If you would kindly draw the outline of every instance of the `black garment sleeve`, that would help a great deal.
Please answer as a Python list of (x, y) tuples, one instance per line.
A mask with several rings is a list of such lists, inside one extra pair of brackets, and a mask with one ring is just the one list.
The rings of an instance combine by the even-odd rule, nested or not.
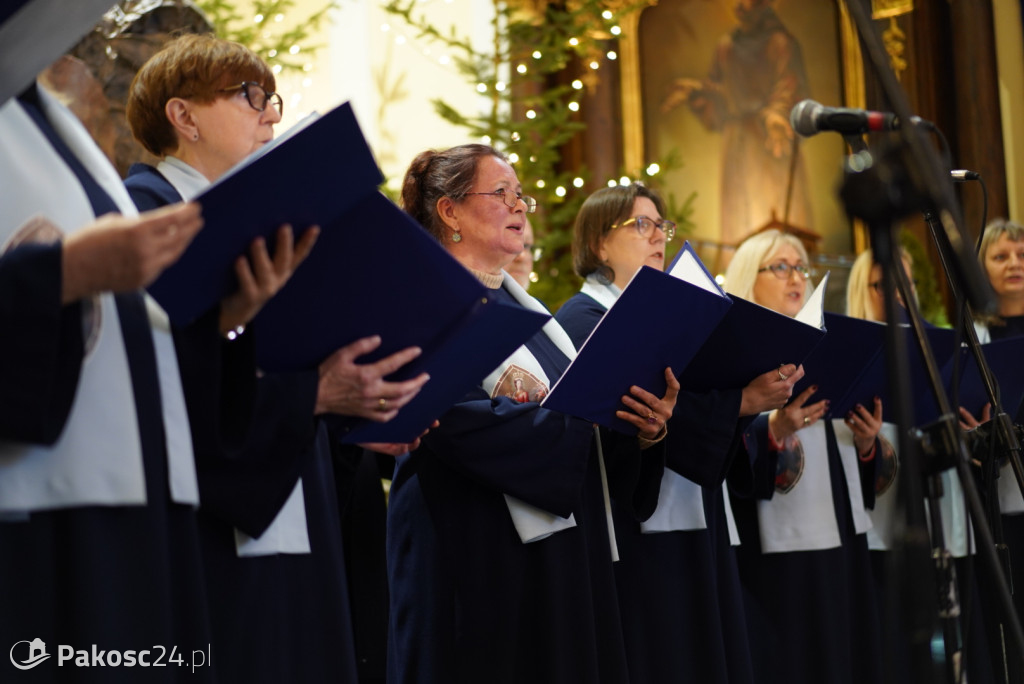
[(0, 437), (14, 441), (50, 445), (57, 441), (69, 416), (78, 385), (84, 353), (83, 320), (83, 302), (78, 302), (65, 306), (61, 304), (62, 276), (62, 247), (57, 243), (52, 245), (29, 244), (17, 247), (0, 256), (0, 327), (4, 332), (0, 337)]

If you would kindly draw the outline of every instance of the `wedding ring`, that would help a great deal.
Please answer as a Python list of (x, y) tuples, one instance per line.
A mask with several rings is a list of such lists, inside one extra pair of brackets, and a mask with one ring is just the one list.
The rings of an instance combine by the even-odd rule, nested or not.
[(647, 422), (652, 425), (657, 423), (657, 420), (652, 410), (647, 417)]
[(378, 409), (383, 412), (385, 412), (388, 410), (387, 401), (385, 398), (381, 397), (378, 401)]
[(810, 424), (811, 423), (811, 419), (807, 416), (804, 416), (803, 421), (804, 426), (806, 426)]
[(788, 376), (784, 375), (781, 371), (781, 365), (777, 371), (780, 381), (784, 381), (788, 379)]

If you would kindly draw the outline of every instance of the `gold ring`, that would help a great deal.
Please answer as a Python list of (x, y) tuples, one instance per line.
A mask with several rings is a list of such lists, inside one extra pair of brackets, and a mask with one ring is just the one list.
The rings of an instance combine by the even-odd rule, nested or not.
[(777, 371), (780, 381), (784, 381), (788, 379), (788, 376), (784, 375), (781, 371), (781, 365)]
[(804, 416), (803, 421), (804, 426), (806, 426), (810, 424), (811, 423), (811, 419), (807, 416)]
[(378, 401), (378, 409), (383, 412), (387, 412), (387, 400), (381, 396)]

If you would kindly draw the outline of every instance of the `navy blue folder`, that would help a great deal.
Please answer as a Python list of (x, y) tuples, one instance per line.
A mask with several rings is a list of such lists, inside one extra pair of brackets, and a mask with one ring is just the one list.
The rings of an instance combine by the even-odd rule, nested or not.
[(615, 411), (625, 408), (620, 398), (628, 393), (633, 384), (661, 397), (667, 388), (663, 370), (670, 366), (678, 376), (731, 305), (728, 297), (713, 293), (645, 265), (636, 274), (581, 347), (576, 358), (556, 383), (542, 403), (544, 407), (586, 419), (627, 434), (636, 434), (637, 428), (615, 416)]
[(148, 288), (176, 325), (188, 324), (238, 287), (232, 264), (239, 255), (247, 253), (253, 240), (261, 235), (273, 246), (278, 226), (290, 222), (297, 234), (314, 223), (322, 227), (321, 242), (329, 230), (366, 230), (369, 226), (348, 224), (338, 220), (350, 209), (375, 191), (383, 179), (350, 107), (347, 103), (338, 107), (235, 168), (195, 198), (202, 206), (205, 225), (179, 260)]
[[(844, 376), (849, 370), (843, 366), (852, 365), (855, 359), (860, 363), (859, 352), (850, 351), (854, 346), (874, 349), (872, 357), (862, 368), (858, 376), (843, 395), (839, 397), (819, 391), (820, 398), (831, 399), (830, 413), (834, 417), (843, 417), (859, 403), (869, 410), (873, 410), (873, 397), (878, 396), (883, 402), (883, 420), (895, 423), (895, 410), (888, 376), (884, 342), (885, 324), (863, 321), (867, 334), (860, 336), (851, 335), (845, 341), (846, 353), (838, 345), (829, 358), (822, 358), (822, 371), (807, 372), (808, 381), (822, 385), (826, 378)], [(909, 326), (903, 325), (903, 341), (907, 350), (908, 367), (905, 371), (910, 387), (912, 419), (914, 425), (922, 425), (939, 418), (938, 405), (917, 343)], [(947, 363), (954, 353), (953, 330), (928, 326), (925, 333), (940, 371)], [(942, 372), (940, 379), (944, 389), (948, 389), (950, 376)], [(848, 319), (851, 326), (855, 319)]]
[(387, 379), (402, 380), (427, 372), (432, 377), (412, 402), (402, 408), (397, 417), (385, 425), (361, 420), (346, 421), (351, 428), (343, 442), (409, 442), (543, 326), (550, 316), (493, 300), (488, 290), (403, 211), (376, 190), (344, 215), (342, 226), (325, 226), (317, 245), (287, 285), (257, 316), (257, 355), (261, 368), (279, 370), (311, 368), (343, 345), (370, 335), (381, 335), (382, 347), (359, 361), (368, 363), (412, 345), (421, 346), (423, 354)]
[[(741, 389), (759, 375), (785, 364), (800, 364), (825, 336), (825, 329), (787, 316), (738, 297), (729, 297), (733, 304), (679, 378), (682, 387), (692, 392), (705, 392), (715, 390)], [(680, 273), (683, 259), (689, 254), (698, 261), (706, 277), (711, 277), (687, 242), (668, 269), (669, 273)], [(825, 284), (824, 280), (804, 307), (817, 307), (814, 318), (820, 318), (821, 298)]]
[[(1024, 399), (1024, 337), (1014, 337), (994, 341), (982, 345), (981, 349), (997, 383), (1003, 410), (1012, 417), (1016, 416)], [(990, 400), (985, 390), (981, 375), (973, 356), (967, 348), (962, 348), (960, 366), (962, 370), (959, 392), (959, 405), (964, 407), (980, 420), (983, 408)], [(952, 359), (945, 369), (947, 373), (951, 373)]]
[(260, 235), (272, 246), (278, 225), (291, 222), (298, 233), (311, 223), (322, 226), (317, 244), (283, 289), (263, 307), (254, 322), (259, 367), (267, 371), (290, 371), (314, 368), (337, 349), (365, 336), (381, 335), (381, 347), (357, 361), (366, 364), (410, 346), (421, 346), (424, 354), (386, 379), (403, 380), (427, 371), (432, 379), (388, 424), (359, 419), (341, 419), (347, 442), (410, 442), (533, 334), (551, 317), (491, 299), (489, 291), (409, 216), (376, 190), (382, 177), (347, 103), (305, 126), (241, 165), (198, 196), (206, 225), (180, 260), (149, 289), (176, 324), (187, 323), (235, 289), (233, 262)]

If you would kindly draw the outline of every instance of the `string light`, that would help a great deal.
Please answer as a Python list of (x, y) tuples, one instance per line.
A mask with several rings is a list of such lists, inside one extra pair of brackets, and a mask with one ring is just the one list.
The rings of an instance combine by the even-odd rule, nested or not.
[(520, 159), (518, 154), (514, 152), (508, 155), (508, 159), (511, 164), (515, 164), (515, 163), (519, 162)]
[(583, 187), (584, 183), (584, 179), (580, 177), (576, 177), (573, 181), (573, 186), (577, 188), (579, 188)]
[(578, 46), (579, 42), (579, 40), (575, 37), (573, 37), (569, 39), (568, 44), (573, 47)]
[(542, 179), (538, 179), (536, 182), (536, 187), (538, 188), (542, 188), (546, 187), (546, 182)]
[(264, 15), (260, 14), (256, 14), (254, 18), (254, 22), (258, 24), (263, 22), (264, 18)]
[(513, 131), (510, 136), (512, 141), (517, 143), (520, 139), (520, 135), (518, 131)]
[(584, 85), (582, 81), (579, 79), (575, 79), (571, 84), (574, 89), (579, 90), (583, 89)]
[(541, 51), (536, 50), (532, 53), (532, 57), (535, 59), (541, 59), (542, 55)]
[(619, 184), (623, 186), (627, 186), (631, 184), (631, 180), (630, 178), (626, 176), (622, 176), (619, 180)]
[(391, 26), (387, 23), (385, 23), (380, 26), (382, 32), (386, 32), (390, 31)]
[(556, 196), (561, 197), (565, 197), (566, 193), (566, 188), (562, 186), (558, 186), (555, 191)]
[(613, 179), (609, 179), (607, 182), (607, 186), (610, 187), (615, 187), (618, 185), (617, 181)]
[(589, 67), (593, 70), (598, 70), (600, 66), (598, 62), (596, 61), (591, 61)]
[(649, 176), (653, 176), (660, 172), (660, 165), (656, 163), (652, 163), (647, 167), (646, 171)]
[(506, 83), (500, 81), (495, 83), (495, 89), (500, 92), (504, 91), (506, 87)]
[(277, 49), (272, 49), (268, 51), (268, 56), (272, 58), (276, 57), (278, 53)]
[(610, 27), (610, 31), (613, 35), (617, 36), (621, 34), (621, 27), (617, 25)]
[(525, 114), (528, 119), (535, 119), (537, 115), (536, 111), (532, 109), (528, 110), (527, 110)]
[(478, 83), (476, 87), (477, 92), (482, 93), (486, 93), (487, 89), (487, 88), (486, 84), (482, 83)]
[(606, 55), (609, 60), (616, 60), (617, 58), (617, 53), (614, 51), (608, 51)]
[(407, 39), (404, 35), (400, 35), (395, 37), (395, 43), (399, 45), (402, 45), (406, 43)]
[(520, 74), (524, 74), (527, 72), (527, 68), (525, 64), (519, 64), (516, 68), (517, 72)]
[(282, 22), (284, 18), (284, 14), (279, 13), (274, 16), (273, 20), (278, 23)]
[(293, 55), (298, 54), (300, 50), (300, 46), (296, 44), (297, 45), (292, 45), (289, 49), (289, 53)]
[(606, 9), (602, 13), (602, 17), (607, 20), (610, 20), (613, 16), (611, 11)]
[(574, 112), (580, 111), (579, 110), (579, 103), (574, 101), (567, 104), (568, 108), (568, 109)]

